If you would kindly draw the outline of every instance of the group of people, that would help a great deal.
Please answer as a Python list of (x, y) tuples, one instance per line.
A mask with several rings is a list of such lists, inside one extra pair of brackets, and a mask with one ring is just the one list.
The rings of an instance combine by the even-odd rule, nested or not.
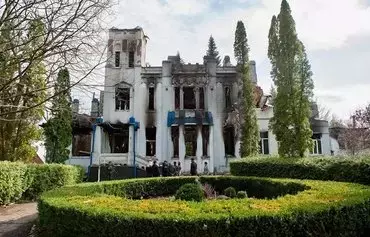
[[(176, 161), (172, 164), (165, 161), (162, 163), (158, 165), (157, 160), (152, 161), (154, 162), (149, 162), (149, 164), (146, 168), (147, 177), (158, 177), (162, 176), (164, 177), (171, 176), (179, 176), (181, 173), (181, 163)], [(196, 176), (198, 174), (197, 169), (197, 164), (193, 158), (191, 160), (190, 169), (190, 173), (192, 176)], [(209, 174), (209, 170), (207, 161), (204, 164), (204, 174)]]
[(157, 164), (157, 160), (154, 160), (151, 164), (151, 161), (148, 166), (146, 168), (147, 177), (157, 177), (161, 176), (165, 177), (170, 176), (179, 176), (181, 171), (181, 163), (179, 162), (175, 162), (172, 164), (165, 161), (161, 164), (159, 165)]

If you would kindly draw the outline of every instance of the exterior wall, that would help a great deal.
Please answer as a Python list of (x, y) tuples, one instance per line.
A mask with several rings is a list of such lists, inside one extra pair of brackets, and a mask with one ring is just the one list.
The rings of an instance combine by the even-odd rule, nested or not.
[(264, 132), (268, 131), (269, 147), (270, 156), (271, 155), (278, 155), (278, 144), (276, 140), (276, 138), (272, 131), (273, 130), (269, 130), (269, 122), (270, 120), (273, 116), (273, 109), (274, 108), (270, 107), (263, 111), (260, 109), (256, 109), (256, 113), (258, 121), (258, 124), (260, 132)]
[(66, 163), (64, 164), (73, 165), (77, 165), (82, 166), (85, 170), (86, 173), (90, 164), (90, 157), (88, 156), (73, 156), (64, 162)]

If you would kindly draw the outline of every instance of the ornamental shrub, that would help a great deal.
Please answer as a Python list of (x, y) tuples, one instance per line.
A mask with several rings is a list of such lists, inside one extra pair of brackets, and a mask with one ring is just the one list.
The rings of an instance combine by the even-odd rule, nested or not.
[(238, 191), (236, 196), (238, 197), (236, 198), (243, 199), (249, 197), (247, 196), (247, 192), (245, 191)]
[[(43, 193), (38, 201), (38, 206), (40, 226), (50, 236), (84, 236), (117, 237), (121, 236), (134, 237), (196, 237), (211, 236), (215, 237), (232, 236), (270, 236), (320, 236), (324, 237), (335, 236), (367, 236), (370, 220), (370, 187), (358, 184), (323, 181), (238, 177), (228, 177), (207, 177), (207, 183), (212, 183), (216, 189), (228, 182), (232, 183), (231, 179), (236, 179), (236, 183), (243, 179), (247, 184), (260, 183), (251, 187), (244, 189), (248, 192), (261, 184), (275, 185), (282, 188), (293, 187), (291, 183), (305, 187), (311, 187), (311, 189), (274, 199), (248, 199), (208, 200), (204, 202), (185, 203), (177, 200), (155, 199), (132, 200), (131, 195), (125, 192), (138, 188), (135, 193), (145, 192), (160, 196), (164, 194), (173, 195), (175, 187), (185, 183), (195, 183), (195, 179), (191, 177), (132, 179), (94, 183), (87, 183), (59, 188)], [(205, 179), (200, 179), (201, 184), (205, 184)]]
[(26, 164), (19, 162), (14, 162), (2, 161), (0, 164), (0, 205), (8, 204), (8, 203), (16, 201), (22, 198), (24, 199), (31, 200), (37, 198), (42, 192), (66, 185), (76, 184), (82, 181), (81, 171), (82, 167), (73, 166), (57, 164), (45, 164), (41, 165), (35, 164)]
[(323, 180), (330, 180), (344, 182), (352, 182), (370, 185), (370, 157), (352, 158), (326, 157), (319, 158), (315, 157), (297, 159), (291, 158), (247, 158), (240, 161), (235, 161), (230, 163), (230, 171), (232, 175), (241, 176), (250, 176), (265, 177), (284, 178)]
[(197, 184), (191, 183), (187, 183), (189, 184), (185, 184), (178, 189), (175, 195), (175, 198), (179, 200), (192, 201), (200, 202), (201, 201), (204, 199), (204, 193), (201, 187)]
[(227, 197), (234, 198), (236, 197), (236, 191), (234, 187), (229, 187), (225, 189), (224, 192), (224, 193)]

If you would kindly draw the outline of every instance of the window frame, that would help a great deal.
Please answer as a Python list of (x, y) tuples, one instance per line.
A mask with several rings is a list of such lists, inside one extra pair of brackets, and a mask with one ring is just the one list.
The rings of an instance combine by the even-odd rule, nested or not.
[(121, 64), (121, 52), (119, 51), (115, 51), (114, 64), (116, 68), (119, 68)]
[[(121, 87), (117, 86), (115, 89), (115, 110), (118, 111), (130, 111), (131, 93), (131, 88), (127, 87)], [(119, 93), (118, 90), (122, 90), (121, 94), (122, 92), (123, 94), (124, 90), (127, 90), (128, 94), (128, 99), (121, 99), (121, 100), (117, 97), (119, 96), (118, 93)], [(122, 101), (127, 101), (126, 105), (127, 105), (126, 107), (122, 109), (122, 108), (124, 105), (117, 106), (117, 103)]]
[[(260, 132), (259, 149), (259, 153), (263, 155), (268, 155), (270, 154), (269, 139), (269, 132), (267, 131), (262, 131)], [(265, 145), (265, 141), (267, 144), (267, 149), (264, 148), (266, 148)], [(267, 153), (264, 152), (267, 150)], [(264, 136), (265, 135), (267, 136)]]

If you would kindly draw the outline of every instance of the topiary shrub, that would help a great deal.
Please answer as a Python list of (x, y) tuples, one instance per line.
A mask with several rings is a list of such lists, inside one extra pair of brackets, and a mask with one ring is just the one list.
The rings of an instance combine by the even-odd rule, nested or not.
[(200, 202), (201, 201), (204, 199), (204, 195), (203, 191), (199, 185), (197, 184), (193, 184), (189, 183), (180, 187), (177, 191), (175, 195), (175, 198), (179, 200), (192, 201)]
[(247, 196), (247, 192), (245, 191), (238, 191), (236, 196), (238, 197), (236, 198), (243, 199), (249, 197)]
[(224, 192), (225, 195), (231, 198), (235, 198), (236, 196), (236, 191), (234, 187), (229, 187), (225, 189)]

